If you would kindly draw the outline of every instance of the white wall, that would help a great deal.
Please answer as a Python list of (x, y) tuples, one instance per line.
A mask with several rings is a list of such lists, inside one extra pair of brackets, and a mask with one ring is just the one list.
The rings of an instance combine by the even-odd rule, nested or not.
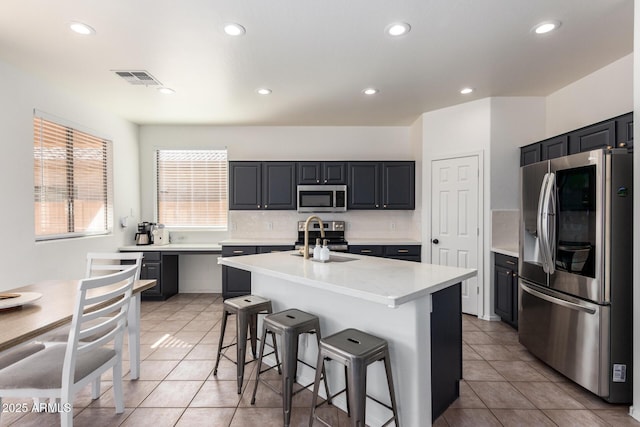
[(547, 96), (546, 103), (546, 137), (551, 137), (629, 112), (634, 110), (633, 99), (633, 54), (630, 54), (586, 76)]
[(125, 241), (125, 235), (135, 232), (134, 228), (123, 231), (119, 226), (114, 226), (115, 233), (111, 236), (70, 239), (36, 243), (34, 229), (33, 148), (33, 112), (34, 108), (110, 137), (113, 141), (115, 170), (114, 183), (114, 218), (125, 216), (133, 209), (134, 213), (139, 213), (137, 126), (89, 105), (86, 100), (74, 97), (16, 69), (7, 63), (0, 61), (0, 128), (3, 132), (3, 148), (6, 154), (0, 158), (0, 192), (3, 202), (0, 212), (0, 222), (3, 226), (3, 244), (0, 250), (0, 266), (3, 276), (0, 286), (0, 290), (21, 286), (40, 280), (61, 278), (66, 279), (83, 277), (87, 251), (102, 250), (114, 250)]
[(545, 97), (494, 97), (491, 101), (490, 184), (491, 191), (490, 202), (490, 209), (519, 209), (519, 181), (520, 147), (539, 140), (544, 139), (545, 117)]

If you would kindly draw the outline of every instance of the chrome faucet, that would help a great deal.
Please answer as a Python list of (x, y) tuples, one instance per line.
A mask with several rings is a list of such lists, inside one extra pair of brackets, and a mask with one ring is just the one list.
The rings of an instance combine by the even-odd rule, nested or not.
[(325, 238), (324, 224), (320, 218), (314, 215), (307, 217), (305, 222), (304, 229), (304, 253), (303, 255), (305, 259), (309, 259), (309, 225), (312, 220), (315, 219), (319, 222), (320, 228), (321, 238)]

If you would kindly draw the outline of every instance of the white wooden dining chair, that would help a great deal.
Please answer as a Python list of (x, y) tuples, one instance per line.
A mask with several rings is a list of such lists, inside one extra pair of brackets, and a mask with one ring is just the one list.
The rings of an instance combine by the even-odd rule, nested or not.
[(85, 278), (94, 277), (112, 273), (116, 271), (121, 271), (129, 267), (129, 265), (133, 264), (137, 265), (136, 280), (139, 280), (143, 256), (143, 252), (89, 252), (87, 255), (86, 269)]
[[(123, 335), (137, 267), (134, 265), (125, 270), (104, 276), (83, 279), (79, 282), (77, 298), (68, 339), (66, 343), (49, 343), (44, 349), (33, 354), (0, 370), (0, 405), (4, 397), (60, 399), (61, 427), (73, 426), (73, 399), (75, 394), (88, 384), (92, 382), (92, 398), (97, 399), (99, 395), (101, 375), (110, 369), (113, 370), (113, 385), (116, 413), (122, 413), (124, 409), (122, 377), (122, 357)], [(97, 318), (104, 319), (100, 324), (94, 324)]]

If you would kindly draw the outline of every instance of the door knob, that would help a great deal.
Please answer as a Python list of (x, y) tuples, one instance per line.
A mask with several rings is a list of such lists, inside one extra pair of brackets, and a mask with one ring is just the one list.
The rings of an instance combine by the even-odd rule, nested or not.
[(437, 239), (433, 239), (432, 242), (434, 244), (438, 244), (439, 242), (439, 240)]

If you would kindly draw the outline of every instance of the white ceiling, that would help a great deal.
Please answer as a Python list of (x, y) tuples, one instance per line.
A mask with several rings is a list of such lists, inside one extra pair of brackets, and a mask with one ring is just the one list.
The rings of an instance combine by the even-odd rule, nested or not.
[[(0, 59), (138, 124), (320, 125), (409, 125), (423, 112), (490, 96), (545, 96), (633, 51), (633, 0), (187, 0), (1, 0), (0, 5)], [(164, 96), (152, 87), (132, 86), (114, 74), (111, 70), (139, 70), (146, 70), (176, 94)], [(409, 34), (395, 40), (383, 33), (386, 26), (394, 21), (408, 22), (412, 28)], [(553, 19), (562, 21), (559, 31), (537, 37), (530, 30), (537, 22)], [(82, 37), (69, 31), (68, 24), (73, 21), (85, 22), (97, 30), (95, 35)], [(226, 22), (238, 22), (248, 30), (243, 37), (230, 38), (221, 29)], [(374, 97), (366, 97), (361, 91), (371, 85), (381, 91)], [(267, 97), (255, 94), (258, 87), (270, 87), (274, 92)], [(463, 96), (458, 92), (464, 85), (475, 88), (474, 94)]]

